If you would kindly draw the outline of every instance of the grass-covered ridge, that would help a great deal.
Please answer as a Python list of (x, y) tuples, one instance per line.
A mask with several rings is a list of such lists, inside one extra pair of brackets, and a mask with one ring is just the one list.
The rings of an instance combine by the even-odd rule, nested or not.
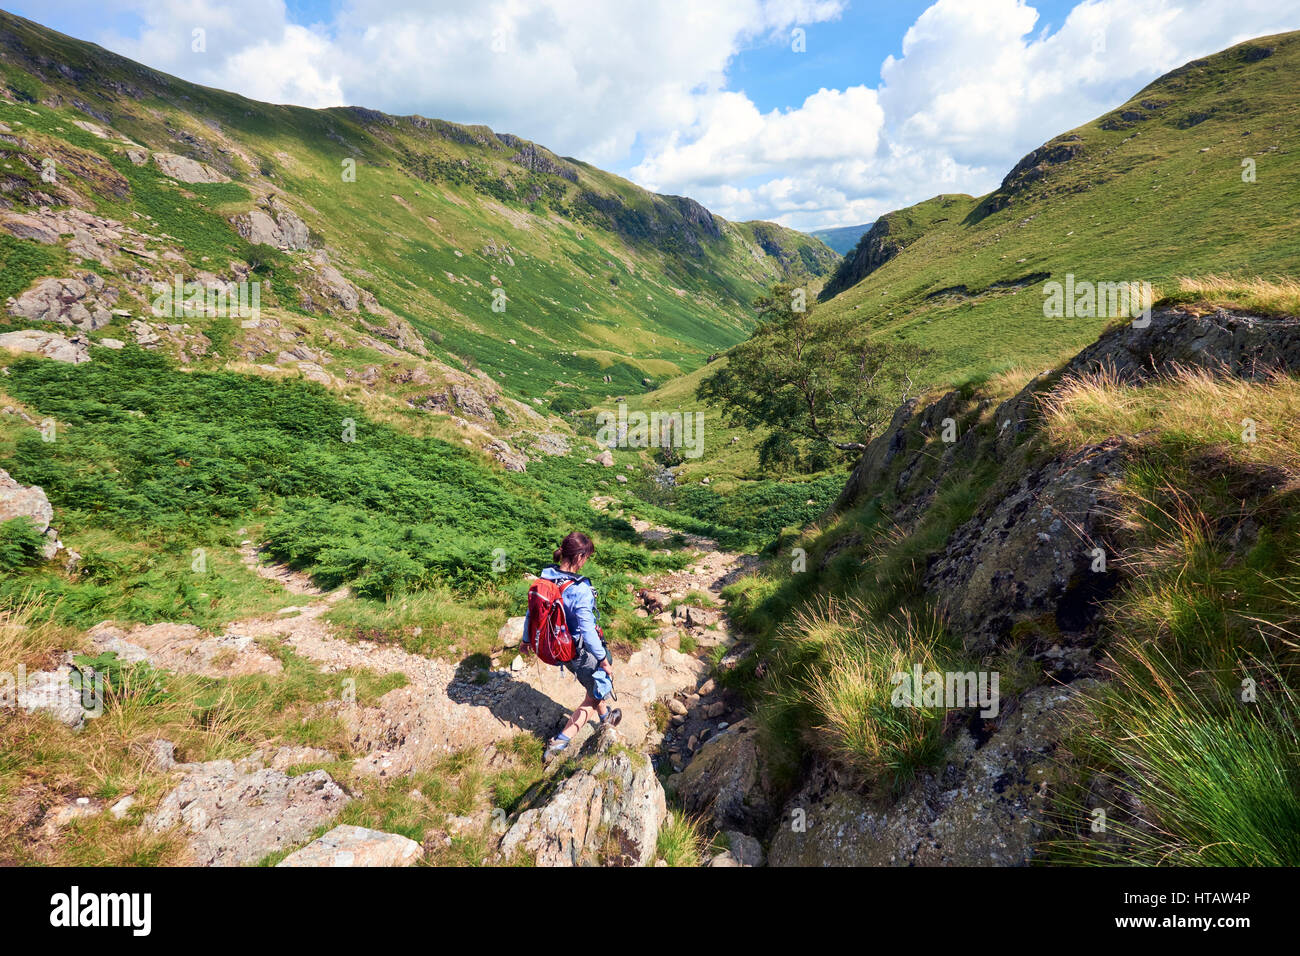
[[(251, 208), (258, 197), (274, 195), (311, 227), (314, 247), (329, 249), (334, 266), (417, 329), (443, 360), (467, 360), (489, 373), (516, 397), (577, 407), (697, 367), (709, 353), (743, 338), (749, 319), (745, 305), (758, 289), (775, 279), (828, 272), (838, 257), (819, 241), (771, 223), (730, 223), (687, 198), (654, 195), (618, 177), (505, 133), (416, 116), (398, 117), (356, 107), (316, 110), (266, 104), (178, 80), (6, 13), (0, 19), (7, 96), (0, 97), (0, 118), (43, 155), (58, 155), (65, 187), (80, 194), (99, 213), (128, 221), (138, 213), (182, 245), (191, 270), (220, 268), (239, 249), (227, 218)], [(137, 167), (126, 158), (127, 141), (201, 160), (233, 178), (231, 183), (187, 186), (171, 182), (150, 163)], [(87, 120), (110, 130), (106, 140), (74, 125)], [(493, 289), (504, 290), (506, 308), (494, 310)], [(7, 143), (7, 155), (26, 152), (18, 143)], [(298, 308), (299, 296), (285, 294), (284, 304)], [(24, 176), (19, 161), (5, 175)]]
[(850, 313), (879, 333), (936, 349), (942, 357), (933, 369), (940, 383), (1029, 363), (1050, 366), (1064, 350), (1077, 351), (1104, 328), (1109, 318), (1044, 318), (1042, 283), (1071, 274), (1090, 281), (1146, 280), (1171, 293), (1184, 275), (1293, 276), (1300, 271), (1300, 250), (1295, 225), (1300, 216), (1300, 194), (1288, 186), (1297, 176), (1299, 102), (1289, 77), (1300, 62), (1300, 34), (1290, 33), (1256, 39), (1184, 66), (1154, 81), (1114, 111), (1061, 135), (1011, 173), (995, 193), (954, 205), (941, 216), (929, 213), (936, 199), (890, 215), (924, 225), (892, 260), (822, 305), (826, 320)]

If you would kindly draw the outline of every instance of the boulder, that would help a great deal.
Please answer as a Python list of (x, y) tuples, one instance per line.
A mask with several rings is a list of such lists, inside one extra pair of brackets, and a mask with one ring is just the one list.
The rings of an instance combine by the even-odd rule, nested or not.
[(85, 273), (78, 277), (44, 279), (14, 299), (7, 309), (11, 315), (28, 321), (49, 322), (73, 327), (89, 333), (112, 322), (111, 309), (117, 298), (116, 290), (106, 285), (103, 279), (95, 273)]
[(1068, 725), (1066, 717), (1078, 694), (1096, 683), (1083, 679), (1070, 685), (1042, 687), (1029, 691), (982, 746), (965, 729), (957, 737), (944, 768), (923, 774), (901, 798), (882, 804), (861, 793), (851, 780), (841, 780), (829, 766), (821, 765), (808, 775), (801, 790), (788, 802), (769, 848), (768, 866), (1004, 866), (1030, 863), (1043, 830), (1056, 743)]
[(499, 630), (497, 640), (505, 648), (517, 647), (521, 642), (526, 618), (522, 616), (509, 618)]
[(406, 837), (351, 825), (341, 825), (281, 861), (278, 867), (405, 867), (418, 862), (423, 852), (420, 844)]
[(350, 798), (326, 772), (318, 770), (291, 777), (280, 771), (267, 768), (246, 772), (229, 759), (198, 764), (180, 764), (175, 768), (185, 774), (179, 785), (163, 797), (156, 810), (145, 818), (144, 828), (156, 834), (178, 827), (185, 831), (195, 862), (200, 865), (231, 866), (248, 864), (307, 839), (315, 829), (335, 817)]
[(43, 534), (49, 529), (53, 516), (53, 509), (44, 491), (38, 485), (26, 486), (13, 479), (6, 470), (0, 468), (0, 523), (20, 517), (27, 517), (39, 533)]
[(667, 814), (665, 797), (648, 756), (633, 752), (619, 742), (618, 732), (609, 727), (591, 738), (579, 754), (579, 770), (556, 784), (552, 776), (534, 797), (538, 802), (518, 815), (501, 840), (500, 852), (507, 861), (520, 854), (533, 858), (538, 866), (573, 866), (590, 864), (636, 866), (649, 865), (654, 858), (659, 829)]
[(26, 676), (24, 681), (17, 687), (16, 706), (27, 714), (38, 713), (49, 716), (74, 730), (82, 729), (89, 712), (83, 705), (83, 694), (80, 686), (74, 686), (72, 667), (63, 666), (51, 671), (38, 671)]
[(717, 830), (737, 830), (753, 834), (762, 833), (767, 829), (776, 811), (774, 790), (767, 764), (758, 743), (756, 726), (746, 718), (708, 740), (685, 768), (670, 780), (670, 788), (688, 814), (706, 816)]
[(597, 463), (605, 467), (614, 467), (614, 459), (611, 451), (607, 449), (598, 454), (595, 460)]
[(181, 182), (205, 184), (230, 182), (230, 178), (207, 164), (185, 157), (169, 153), (154, 153), (153, 158), (155, 163), (164, 174)]

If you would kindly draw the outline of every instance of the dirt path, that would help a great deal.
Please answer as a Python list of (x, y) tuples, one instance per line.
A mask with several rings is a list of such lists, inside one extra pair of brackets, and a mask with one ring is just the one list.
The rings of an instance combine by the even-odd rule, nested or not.
[[(279, 672), (281, 663), (265, 650), (267, 643), (285, 645), (329, 673), (362, 668), (381, 674), (402, 673), (407, 684), (386, 694), (374, 705), (358, 705), (341, 680), (338, 700), (322, 706), (337, 713), (354, 736), (359, 769), (385, 776), (406, 773), (460, 749), (485, 747), (524, 731), (545, 737), (557, 731), (584, 693), (570, 673), (524, 657), (514, 660), (509, 669), (485, 674), (478, 668), (421, 656), (390, 644), (342, 639), (326, 616), (347, 590), (323, 594), (302, 574), (261, 562), (251, 544), (245, 544), (240, 555), (251, 570), (310, 600), (270, 615), (233, 622), (218, 636), (207, 636), (191, 625), (161, 624), (124, 629), (101, 625), (89, 634), (98, 650), (116, 650), (124, 659), (149, 660), (173, 670), (216, 676)], [(721, 611), (696, 606), (669, 612), (649, 608), (640, 612), (659, 620), (659, 635), (633, 651), (614, 655), (615, 687), (623, 714), (622, 735), (632, 746), (655, 752), (663, 740), (655, 725), (655, 703), (677, 698), (694, 704), (711, 665), (703, 658), (706, 650), (731, 641)], [(750, 564), (747, 557), (719, 551), (709, 539), (690, 537), (694, 560), (684, 569), (646, 578), (643, 588), (679, 601), (693, 591), (714, 595)], [(633, 523), (649, 544), (664, 540), (674, 532), (639, 521)], [(515, 656), (509, 646), (501, 653), (504, 661)]]

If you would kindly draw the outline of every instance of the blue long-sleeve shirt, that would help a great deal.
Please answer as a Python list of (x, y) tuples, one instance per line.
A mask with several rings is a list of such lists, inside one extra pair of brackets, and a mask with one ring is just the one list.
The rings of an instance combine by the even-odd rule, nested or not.
[[(544, 567), (539, 576), (548, 580), (562, 582), (570, 580), (574, 582), (563, 591), (562, 599), (568, 628), (575, 642), (588, 651), (599, 661), (604, 659), (606, 655), (597, 627), (596, 592), (589, 578), (561, 570), (556, 565)], [(526, 612), (524, 627), (525, 638), (530, 632), (529, 619)]]

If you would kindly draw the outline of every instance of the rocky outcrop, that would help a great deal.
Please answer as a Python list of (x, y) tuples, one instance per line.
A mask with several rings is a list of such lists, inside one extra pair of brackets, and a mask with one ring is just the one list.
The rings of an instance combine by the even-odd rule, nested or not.
[(856, 284), (899, 254), (910, 242), (910, 238), (894, 234), (897, 230), (892, 218), (893, 214), (880, 217), (861, 238), (856, 246), (842, 261), (819, 294), (819, 300), (825, 301)]
[(1026, 694), (983, 745), (967, 729), (959, 732), (943, 769), (922, 775), (900, 800), (877, 800), (860, 792), (828, 766), (819, 766), (785, 807), (769, 848), (768, 866), (1004, 866), (1030, 863), (1043, 830), (1053, 772), (1053, 755), (1072, 703), (1093, 681), (1077, 681), (1069, 686), (1036, 688)]
[(493, 422), (495, 418), (492, 411), (492, 406), (496, 401), (496, 396), (486, 397), (474, 386), (462, 383), (455, 383), (450, 386), (450, 396), (451, 400), (459, 411), (466, 416), (484, 421)]
[(111, 310), (117, 299), (117, 292), (95, 273), (85, 273), (75, 277), (44, 279), (11, 301), (8, 307), (10, 315), (30, 321), (51, 322), (89, 332), (108, 324), (112, 319)]
[(163, 622), (135, 627), (128, 632), (106, 622), (92, 629), (88, 635), (96, 652), (116, 652), (121, 660), (134, 662), (143, 661), (161, 669), (183, 674), (196, 674), (209, 677), (232, 677), (258, 673), (281, 673), (282, 663), (262, 649), (251, 636), (229, 633), (208, 637), (195, 625)]
[(1063, 374), (1081, 374), (1105, 368), (1112, 371), (1120, 382), (1139, 384), (1176, 365), (1193, 368), (1204, 368), (1225, 375), (1260, 380), (1271, 371), (1300, 371), (1300, 318), (1269, 318), (1240, 314), (1220, 309), (1205, 315), (1196, 315), (1173, 307), (1153, 311), (1148, 324), (1126, 324), (1106, 333), (1064, 366)]
[(245, 761), (221, 760), (197, 764), (177, 764), (175, 769), (185, 774), (178, 786), (163, 797), (156, 810), (145, 818), (144, 828), (157, 834), (178, 827), (185, 833), (194, 860), (198, 865), (229, 866), (249, 864), (305, 840), (316, 828), (334, 818), (350, 798), (326, 771), (316, 770), (292, 777), (281, 771)]
[(987, 214), (1005, 208), (1013, 203), (1016, 197), (1033, 184), (1048, 178), (1054, 168), (1072, 161), (1083, 153), (1084, 145), (1079, 135), (1071, 133), (1062, 136), (1036, 149), (1021, 159), (1007, 174), (999, 187), (982, 206), (981, 212)]
[(152, 159), (163, 174), (184, 183), (195, 184), (206, 184), (230, 182), (230, 177), (206, 164), (177, 154), (155, 152)]
[(491, 439), (486, 447), (493, 459), (498, 462), (509, 472), (522, 473), (526, 471), (529, 459), (526, 454), (511, 447), (508, 443), (501, 439)]
[(291, 854), (276, 866), (285, 867), (401, 867), (414, 865), (424, 853), (420, 845), (407, 837), (351, 825), (342, 825), (335, 828), (302, 849)]
[(233, 219), (232, 223), (239, 235), (254, 244), (265, 244), (288, 250), (304, 250), (310, 247), (310, 231), (302, 219), (291, 210), (272, 198), (263, 205)]
[(654, 859), (659, 830), (667, 814), (665, 796), (649, 758), (626, 748), (611, 727), (592, 737), (579, 753), (580, 769), (557, 784), (552, 777), (533, 798), (538, 803), (521, 812), (501, 839), (500, 852), (505, 861), (521, 856), (533, 859), (538, 866), (572, 866), (585, 865), (646, 866)]
[(760, 834), (766, 831), (777, 809), (770, 773), (757, 738), (757, 731), (752, 721), (747, 719), (734, 724), (706, 742), (684, 770), (670, 779), (669, 787), (687, 814), (703, 816), (718, 830), (737, 830), (751, 834)]
[(1119, 439), (1110, 439), (1029, 471), (1007, 494), (994, 498), (952, 534), (942, 554), (928, 568), (922, 583), (967, 649), (979, 652), (992, 650), (1019, 624), (1045, 620), (1046, 631), (1067, 635), (1080, 634), (1091, 626), (1099, 601), (1108, 595), (1116, 583), (1112, 566), (1098, 563), (1094, 548), (1113, 556), (1116, 550), (1105, 539), (1106, 525), (1119, 506), (1113, 488), (1124, 472), (1126, 445)]
[(532, 447), (543, 454), (556, 457), (568, 455), (570, 450), (569, 442), (565, 435), (557, 433), (544, 433), (537, 436)]

